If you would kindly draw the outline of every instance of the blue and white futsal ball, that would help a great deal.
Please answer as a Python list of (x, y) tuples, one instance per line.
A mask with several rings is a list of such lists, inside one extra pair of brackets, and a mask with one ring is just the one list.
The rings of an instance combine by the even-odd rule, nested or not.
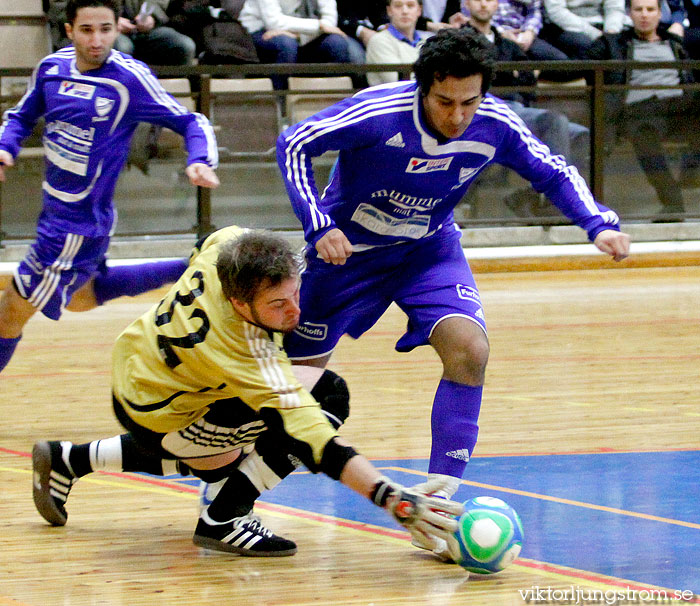
[(482, 574), (491, 574), (503, 570), (517, 558), (521, 550), (524, 535), (521, 522), (518, 515), (512, 507), (502, 500), (494, 497), (476, 497), (464, 503), (465, 511), (459, 519), (459, 525), (455, 535), (459, 544), (462, 559), (457, 563), (471, 573)]

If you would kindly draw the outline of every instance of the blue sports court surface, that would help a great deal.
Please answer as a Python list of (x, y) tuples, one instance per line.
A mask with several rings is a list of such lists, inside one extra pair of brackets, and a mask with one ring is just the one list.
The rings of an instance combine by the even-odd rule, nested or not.
[[(520, 515), (525, 533), (523, 549), (516, 564), (557, 572), (576, 580), (594, 581), (611, 588), (665, 588), (670, 597), (685, 592), (686, 602), (700, 603), (700, 504), (700, 451), (620, 452), (560, 455), (508, 456), (474, 458), (468, 466), (466, 477), (455, 499), (462, 501), (481, 495), (495, 496), (507, 501)], [(292, 475), (261, 499), (261, 508), (281, 506), (301, 517), (313, 516), (330, 524), (352, 525), (380, 533), (402, 534), (399, 525), (393, 525), (384, 513), (342, 485), (323, 476), (301, 471)], [(407, 486), (424, 481), (427, 464), (425, 460), (374, 460), (384, 473)], [(175, 482), (195, 485), (191, 479), (171, 478)]]

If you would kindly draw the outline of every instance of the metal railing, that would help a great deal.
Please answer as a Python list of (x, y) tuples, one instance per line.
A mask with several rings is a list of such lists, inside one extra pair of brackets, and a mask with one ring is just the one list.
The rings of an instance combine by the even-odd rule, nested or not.
[[(591, 139), (589, 184), (596, 199), (603, 201), (605, 174), (604, 170), (606, 115), (605, 99), (607, 93), (636, 89), (680, 88), (693, 91), (700, 90), (700, 84), (690, 84), (673, 87), (654, 86), (648, 87), (605, 84), (605, 74), (609, 71), (668, 68), (700, 71), (700, 61), (666, 62), (605, 61), (568, 61), (546, 62), (524, 61), (520, 62), (502, 62), (497, 64), (497, 71), (516, 71), (529, 70), (549, 73), (564, 72), (584, 78), (586, 83), (548, 82), (546, 88), (542, 86), (495, 88), (491, 91), (495, 94), (513, 92), (529, 93), (535, 97), (543, 95), (550, 97), (559, 95), (587, 99)], [(337, 64), (247, 64), (236, 65), (176, 67), (170, 66), (154, 67), (155, 74), (162, 78), (188, 78), (193, 84), (193, 94), (198, 111), (211, 117), (213, 97), (211, 86), (212, 78), (224, 78), (268, 77), (277, 75), (292, 76), (333, 76), (344, 75), (357, 76), (372, 72), (398, 72), (402, 80), (410, 77), (411, 65), (382, 64), (376, 65)], [(196, 204), (196, 218), (191, 230), (201, 236), (213, 231), (211, 190), (197, 187)], [(265, 92), (216, 93), (216, 96), (271, 96), (281, 100), (290, 95), (304, 94), (304, 91), (277, 90)], [(0, 68), (0, 91), (3, 79), (31, 75), (32, 68)], [(5, 110), (20, 98), (15, 95), (0, 95), (0, 103)], [(345, 90), (313, 90), (314, 95), (347, 93), (352, 94), (355, 89)], [(5, 236), (2, 220), (2, 188), (0, 185), (0, 247)], [(543, 225), (565, 223), (566, 219), (541, 219)], [(500, 219), (491, 219), (480, 223), (499, 223)], [(519, 222), (503, 218), (505, 223)], [(267, 161), (275, 161), (268, 155)]]

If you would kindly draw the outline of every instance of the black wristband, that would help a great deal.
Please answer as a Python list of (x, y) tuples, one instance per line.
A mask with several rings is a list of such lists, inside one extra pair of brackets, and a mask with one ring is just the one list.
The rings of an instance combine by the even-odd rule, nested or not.
[(374, 503), (380, 507), (384, 508), (389, 497), (395, 492), (394, 488), (389, 480), (386, 476), (381, 476), (377, 481), (372, 490), (370, 498)]

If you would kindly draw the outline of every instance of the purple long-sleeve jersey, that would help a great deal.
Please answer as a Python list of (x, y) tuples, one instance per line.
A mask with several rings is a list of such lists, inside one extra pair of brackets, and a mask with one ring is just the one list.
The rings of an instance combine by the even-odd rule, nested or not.
[(76, 68), (74, 47), (67, 47), (43, 59), (34, 71), (27, 90), (17, 106), (7, 111), (0, 129), (0, 147), (16, 157), (22, 141), (31, 133), (38, 119), (43, 116), (45, 120), (43, 139), (45, 158), (45, 179), (43, 183), (43, 208), (40, 220), (41, 228), (93, 237), (108, 235), (113, 228), (115, 216), (112, 200), (119, 174), (128, 156), (130, 139), (138, 122), (149, 122), (170, 128), (183, 136), (188, 153), (188, 164), (200, 162), (216, 168), (218, 157), (215, 136), (208, 120), (201, 114), (189, 112), (164, 90), (149, 68), (143, 63), (114, 50), (101, 67), (82, 73)]
[[(427, 125), (416, 82), (400, 82), (366, 89), (289, 128), (279, 136), (277, 148), (279, 165), (295, 212), (302, 223), (307, 241), (313, 243), (335, 226), (343, 231), (356, 250), (426, 237), (453, 225), (453, 211), (478, 173), (489, 163), (496, 162), (513, 169), (549, 198), (570, 220), (585, 230), (592, 241), (604, 229), (618, 229), (619, 220), (616, 213), (596, 202), (583, 178), (560, 156), (554, 156), (544, 144), (534, 137), (519, 117), (497, 98), (487, 94), (466, 131), (458, 138), (447, 140), (437, 138)], [(311, 160), (332, 149), (340, 152), (329, 182), (321, 195), (315, 184)]]

